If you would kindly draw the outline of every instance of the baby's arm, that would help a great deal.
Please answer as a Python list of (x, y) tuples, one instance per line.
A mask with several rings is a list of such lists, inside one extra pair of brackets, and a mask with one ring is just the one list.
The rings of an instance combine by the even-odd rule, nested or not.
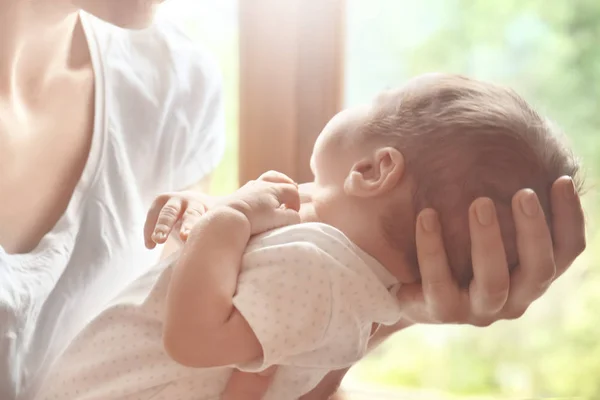
[(262, 358), (262, 347), (250, 326), (233, 304), (242, 256), (251, 235), (293, 223), (299, 222), (299, 198), (297, 186), (287, 176), (274, 172), (267, 172), (256, 181), (249, 182), (233, 194), (223, 199), (220, 205), (203, 215), (193, 228), (179, 260), (174, 268), (168, 295), (163, 337), (166, 352), (176, 361), (189, 367), (205, 367), (247, 363)]
[(262, 349), (254, 333), (246, 321), (233, 306), (232, 299), (235, 293), (242, 256), (251, 234), (251, 228), (247, 218), (241, 213), (229, 207), (222, 207), (208, 212), (194, 227), (181, 256), (174, 268), (167, 298), (167, 308), (163, 334), (164, 345), (167, 352), (178, 363), (191, 367), (207, 367), (248, 362), (260, 358), (262, 354)]

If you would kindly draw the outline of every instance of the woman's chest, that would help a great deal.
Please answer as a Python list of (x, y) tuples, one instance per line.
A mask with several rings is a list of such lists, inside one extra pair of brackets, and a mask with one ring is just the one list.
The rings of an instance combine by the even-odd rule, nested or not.
[[(10, 387), (20, 382), (21, 390), (30, 386), (49, 366), (88, 321), (100, 312), (106, 304), (131, 282), (156, 262), (159, 254), (145, 249), (142, 232), (146, 205), (135, 186), (112, 180), (100, 173), (97, 180), (87, 191), (78, 208), (69, 208), (51, 232), (45, 236), (33, 252), (22, 255), (11, 255), (0, 249), (0, 359), (7, 355), (8, 365), (0, 365), (0, 386)], [(2, 380), (15, 374), (11, 383)], [(2, 354), (5, 350), (12, 355)]]
[(92, 150), (92, 139), (102, 133), (94, 129), (94, 91), (91, 71), (82, 76), (63, 78), (60, 83), (52, 83), (56, 90), (40, 90), (36, 99), (18, 99), (4, 102), (0, 110), (0, 244), (9, 253), (25, 253), (33, 250), (42, 237), (55, 225), (65, 210), (83, 174)]
[[(84, 169), (89, 148), (89, 137), (76, 137), (69, 141), (69, 146), (61, 147), (56, 143), (64, 142), (59, 136), (55, 142), (41, 143), (33, 143), (25, 146), (14, 146), (13, 154), (5, 157), (0, 153), (0, 191), (2, 195), (0, 203), (0, 244), (8, 253), (27, 253), (34, 249), (43, 236), (52, 229), (66, 209)], [(49, 139), (41, 138), (41, 142)]]

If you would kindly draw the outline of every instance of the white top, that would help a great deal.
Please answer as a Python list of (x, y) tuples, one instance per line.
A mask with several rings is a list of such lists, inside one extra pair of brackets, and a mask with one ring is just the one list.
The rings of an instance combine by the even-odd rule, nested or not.
[(272, 365), (280, 365), (264, 400), (294, 400), (313, 389), (330, 370), (349, 367), (364, 356), (374, 323), (392, 325), (400, 319), (399, 304), (393, 292), (398, 282), (382, 265), (354, 245), (337, 229), (321, 224), (311, 223), (282, 228), (254, 238), (249, 245), (244, 256), (234, 304), (251, 326), (263, 348), (264, 358), (248, 365), (201, 369), (186, 368), (172, 361), (164, 352), (161, 338), (165, 299), (171, 275), (171, 258), (133, 284), (78, 336), (53, 369), (41, 392), (40, 400), (201, 400), (218, 399), (226, 384), (233, 367), (248, 371), (261, 371)]
[(223, 151), (224, 135), (220, 80), (216, 65), (204, 52), (193, 47), (191, 41), (163, 21), (144, 31), (130, 32), (111, 26), (87, 14), (81, 15), (90, 49), (96, 78), (95, 123), (90, 155), (67, 210), (57, 224), (30, 254), (9, 255), (0, 248), (0, 400), (30, 399), (51, 364), (90, 319), (95, 317), (113, 297), (156, 262), (159, 252), (145, 250), (142, 229), (147, 209), (158, 192), (181, 189), (194, 183), (213, 170)]

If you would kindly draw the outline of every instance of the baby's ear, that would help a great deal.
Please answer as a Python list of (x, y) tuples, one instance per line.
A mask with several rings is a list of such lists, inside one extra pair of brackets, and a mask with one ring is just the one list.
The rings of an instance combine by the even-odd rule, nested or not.
[(366, 198), (380, 196), (394, 189), (403, 177), (405, 168), (404, 158), (401, 152), (395, 148), (391, 147), (385, 147), (378, 149), (367, 158), (361, 160), (353, 165), (351, 170), (344, 183), (344, 189), (347, 195)]

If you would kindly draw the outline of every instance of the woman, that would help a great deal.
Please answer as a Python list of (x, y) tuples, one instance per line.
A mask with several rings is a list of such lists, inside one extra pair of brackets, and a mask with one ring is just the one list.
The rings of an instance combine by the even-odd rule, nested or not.
[[(142, 230), (146, 209), (156, 193), (189, 187), (202, 188), (224, 149), (221, 93), (217, 71), (210, 59), (166, 23), (158, 22), (144, 31), (128, 31), (114, 27), (141, 28), (150, 25), (158, 0), (37, 0), (0, 2), (0, 320), (0, 399), (31, 399), (54, 360), (80, 330), (113, 296), (153, 264), (159, 255), (144, 249)], [(497, 281), (492, 271), (507, 268), (502, 255), (502, 243), (493, 226), (473, 226), (473, 253), (478, 275), (470, 295), (459, 293), (450, 277), (439, 234), (422, 233), (419, 238), (423, 284), (410, 292), (414, 300), (408, 320), (396, 328), (419, 322), (457, 322), (484, 325), (502, 318), (518, 317), (581, 252), (584, 245), (582, 212), (576, 195), (560, 196), (569, 191), (570, 180), (566, 178), (556, 182), (553, 208), (556, 220), (554, 256), (548, 229), (538, 221), (517, 215), (522, 265), (512, 274), (512, 281)], [(268, 377), (234, 374), (228, 388), (230, 399), (259, 398), (268, 385)], [(307, 398), (320, 399), (333, 391), (341, 376), (337, 373)]]

